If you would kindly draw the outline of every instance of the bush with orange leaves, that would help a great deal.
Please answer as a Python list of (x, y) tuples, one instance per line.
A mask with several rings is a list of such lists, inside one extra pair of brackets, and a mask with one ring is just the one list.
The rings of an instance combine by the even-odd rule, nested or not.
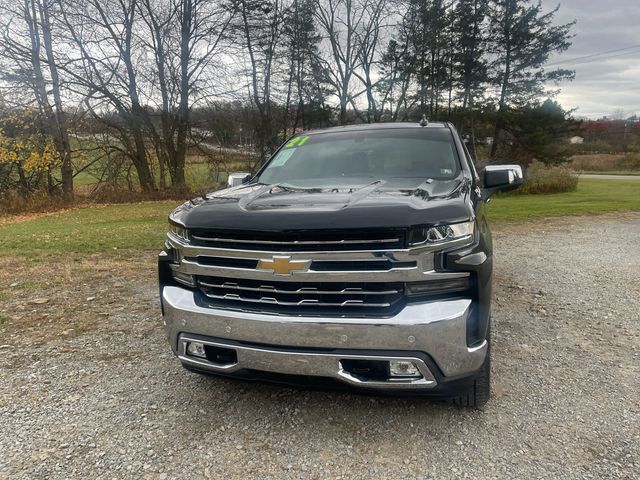
[(60, 159), (51, 137), (41, 132), (38, 113), (31, 110), (13, 111), (0, 114), (0, 194), (9, 190), (19, 190), (24, 196), (30, 193), (53, 183), (51, 176), (52, 171), (60, 166)]

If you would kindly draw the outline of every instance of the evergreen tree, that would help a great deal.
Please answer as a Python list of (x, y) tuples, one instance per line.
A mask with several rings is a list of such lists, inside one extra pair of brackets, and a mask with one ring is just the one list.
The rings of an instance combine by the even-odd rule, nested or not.
[(409, 0), (409, 4), (403, 20), (403, 28), (406, 33), (408, 47), (406, 67), (409, 74), (414, 76), (416, 84), (416, 91), (413, 103), (418, 105), (419, 109), (433, 118), (437, 117), (443, 95), (447, 88), (449, 56), (448, 26), (449, 22), (449, 17), (443, 0)]
[(286, 47), (285, 55), (288, 72), (286, 98), (284, 104), (285, 112), (283, 122), (286, 137), (288, 128), (295, 129), (299, 126), (310, 128), (313, 109), (324, 107), (324, 96), (315, 75), (318, 69), (317, 62), (320, 37), (316, 28), (314, 14), (314, 0), (294, 0), (289, 8), (284, 21), (284, 35)]
[(515, 147), (523, 150), (525, 154), (519, 154), (518, 158), (526, 160), (529, 158), (538, 160), (549, 165), (560, 164), (569, 160), (572, 153), (570, 146), (566, 140), (577, 132), (579, 123), (571, 119), (571, 111), (565, 111), (560, 104), (551, 99), (546, 99), (544, 102), (508, 112), (508, 130), (513, 138)]
[(496, 72), (492, 80), (499, 92), (497, 104), (497, 117), (495, 125), (491, 156), (495, 156), (500, 142), (501, 131), (505, 126), (506, 115), (509, 108), (526, 106), (544, 93), (545, 83), (572, 78), (574, 72), (563, 69), (545, 70), (544, 66), (551, 54), (566, 50), (570, 45), (571, 29), (575, 22), (555, 26), (553, 22), (558, 7), (544, 14), (540, 1), (532, 5), (530, 0), (492, 0), (489, 8), (490, 28), (490, 52), (495, 59), (491, 65), (491, 70)]
[(458, 98), (461, 103), (462, 110), (473, 109), (475, 99), (483, 93), (484, 87), (488, 79), (486, 50), (488, 41), (484, 27), (488, 6), (488, 0), (459, 0), (455, 6), (452, 23), (453, 30), (454, 50), (452, 55), (453, 61), (453, 76), (455, 80), (455, 86), (459, 89)]

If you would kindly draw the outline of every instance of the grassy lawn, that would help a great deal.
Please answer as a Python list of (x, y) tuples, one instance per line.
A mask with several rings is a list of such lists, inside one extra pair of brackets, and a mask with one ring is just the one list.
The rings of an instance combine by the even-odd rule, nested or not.
[(640, 170), (617, 170), (591, 171), (585, 170), (578, 173), (583, 174), (606, 175), (636, 175), (634, 176), (640, 175)]
[[(211, 151), (206, 155), (201, 152), (188, 151), (186, 159), (185, 174), (186, 183), (192, 191), (197, 192), (210, 189), (217, 184), (226, 182), (227, 173), (222, 171), (216, 177), (211, 170), (212, 166), (206, 160), (217, 160), (220, 164), (221, 170), (229, 169), (229, 171), (247, 171), (251, 167), (247, 164), (253, 161), (248, 154), (239, 152), (219, 151)], [(80, 139), (72, 136), (71, 143), (73, 151), (82, 156), (75, 161), (75, 167), (79, 169), (104, 155), (95, 140), (90, 138)], [(101, 169), (99, 163), (89, 170), (84, 170), (76, 174), (74, 178), (74, 187), (80, 191), (85, 193), (89, 191), (86, 187), (91, 187), (99, 182), (95, 175), (99, 176)], [(157, 162), (152, 159), (150, 165), (155, 181), (159, 183), (159, 174)], [(135, 169), (131, 169), (131, 178), (135, 184), (137, 176)], [(167, 173), (166, 181), (171, 182)]]
[(576, 191), (567, 193), (539, 195), (505, 195), (493, 198), (488, 207), (489, 217), (494, 221), (524, 221), (532, 219), (556, 216), (597, 214), (618, 211), (640, 210), (640, 180), (622, 180), (580, 179)]
[(75, 254), (84, 255), (103, 252), (119, 256), (131, 256), (141, 249), (160, 251), (167, 226), (167, 215), (180, 202), (170, 201), (167, 202), (147, 202), (135, 204), (106, 205), (81, 208), (0, 226), (0, 256), (11, 255), (22, 255), (29, 257)]
[[(210, 188), (216, 184), (216, 180), (211, 176), (209, 165), (205, 163), (187, 163), (185, 170), (185, 177), (187, 185), (194, 191), (198, 191)], [(99, 181), (92, 175), (84, 171), (77, 174), (74, 178), (74, 187), (76, 188), (96, 185), (95, 184)], [(218, 180), (225, 183), (227, 174), (222, 172)], [(135, 172), (132, 173), (135, 179)]]
[[(104, 253), (120, 257), (131, 257), (142, 249), (151, 252), (160, 251), (166, 229), (167, 214), (180, 202), (172, 201), (87, 207), (15, 222), (10, 221), (0, 228), (0, 256), (21, 255), (35, 259), (42, 256), (73, 255), (83, 256), (96, 253)], [(516, 222), (555, 216), (593, 214), (620, 211), (640, 210), (640, 181), (628, 180), (599, 180), (581, 179), (577, 191), (563, 194), (537, 195), (507, 195), (494, 198), (487, 209), (493, 222)]]

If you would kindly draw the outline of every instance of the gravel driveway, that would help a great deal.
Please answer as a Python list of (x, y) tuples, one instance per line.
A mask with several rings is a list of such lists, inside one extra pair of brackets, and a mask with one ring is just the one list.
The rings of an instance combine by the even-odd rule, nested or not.
[(0, 425), (0, 478), (292, 478), (392, 478), (640, 478), (640, 213), (614, 216), (562, 220), (496, 229), (496, 266), (493, 340), (493, 398), (483, 413), (417, 399), (396, 399), (304, 390), (202, 377), (183, 370), (166, 345), (158, 312), (152, 251), (134, 261), (104, 256), (39, 262), (0, 258)]

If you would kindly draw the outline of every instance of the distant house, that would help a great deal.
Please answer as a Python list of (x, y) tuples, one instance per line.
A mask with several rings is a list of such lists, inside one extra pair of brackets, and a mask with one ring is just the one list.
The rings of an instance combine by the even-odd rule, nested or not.
[(584, 142), (584, 138), (580, 136), (574, 136), (570, 138), (569, 139), (569, 143), (572, 144), (583, 144)]

